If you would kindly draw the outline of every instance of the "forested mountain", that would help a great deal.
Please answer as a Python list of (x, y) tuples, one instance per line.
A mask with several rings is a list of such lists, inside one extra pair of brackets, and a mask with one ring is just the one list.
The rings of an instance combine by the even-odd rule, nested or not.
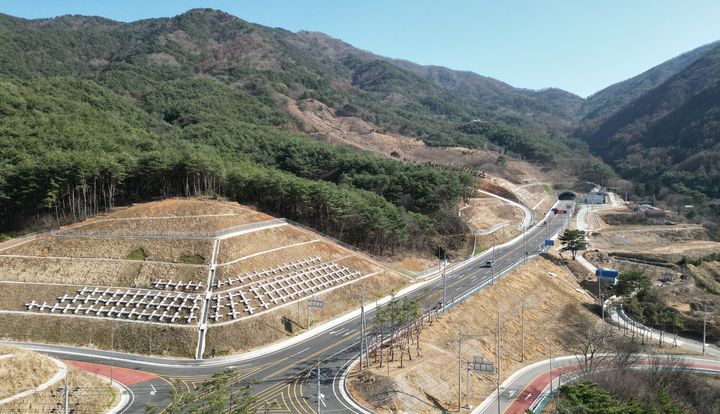
[(509, 124), (524, 126), (547, 132), (567, 132), (573, 128), (578, 120), (577, 114), (583, 102), (582, 98), (569, 92), (555, 88), (550, 88), (537, 91), (515, 88), (503, 82), (471, 72), (452, 70), (444, 67), (434, 66), (424, 66), (401, 60), (392, 60), (395, 64), (429, 80), (473, 106), (489, 106), (493, 108), (495, 116)]
[(681, 195), (696, 202), (720, 197), (720, 44), (698, 49), (703, 53), (686, 66), (657, 86), (645, 92), (593, 127), (582, 130), (579, 135), (587, 141), (594, 152), (616, 167), (621, 174), (636, 180), (640, 196), (664, 196), (671, 190), (676, 196)]
[(585, 99), (578, 114), (584, 123), (589, 124), (596, 123), (606, 118), (627, 104), (664, 82), (669, 78), (678, 73), (716, 46), (720, 45), (719, 41), (699, 47), (680, 55), (627, 80), (619, 82), (597, 92)]
[[(587, 152), (582, 143), (569, 137), (544, 134), (566, 124), (571, 110), (554, 103), (553, 94), (576, 106), (575, 96), (559, 91), (523, 91), (504, 85), (491, 98), (470, 97), (402, 67), (397, 64), (321, 34), (306, 32), (295, 33), (252, 24), (218, 10), (192, 10), (176, 17), (121, 23), (98, 17), (70, 16), (32, 21), (0, 14), (0, 231), (53, 219), (55, 224), (77, 220), (115, 204), (176, 195), (220, 194), (305, 223), (370, 251), (385, 252), (397, 248), (429, 248), (439, 234), (447, 245), (462, 239), (462, 226), (454, 210), (473, 178), (462, 172), (404, 163), (322, 144), (298, 132), (298, 121), (286, 112), (286, 101), (318, 100), (342, 114), (360, 117), (381, 129), (425, 140), (426, 144), (497, 148), (552, 165), (560, 157)], [(525, 127), (542, 124), (541, 133)]]

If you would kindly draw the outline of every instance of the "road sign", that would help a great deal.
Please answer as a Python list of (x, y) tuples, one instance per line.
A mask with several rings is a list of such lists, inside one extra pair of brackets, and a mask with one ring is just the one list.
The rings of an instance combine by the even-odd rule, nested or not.
[(487, 360), (480, 356), (474, 356), (473, 361), (469, 363), (469, 368), (477, 372), (483, 372), (494, 373), (494, 362), (490, 360)]
[(308, 300), (308, 305), (309, 307), (322, 308), (324, 307), (324, 301), (316, 299), (312, 299), (312, 298)]

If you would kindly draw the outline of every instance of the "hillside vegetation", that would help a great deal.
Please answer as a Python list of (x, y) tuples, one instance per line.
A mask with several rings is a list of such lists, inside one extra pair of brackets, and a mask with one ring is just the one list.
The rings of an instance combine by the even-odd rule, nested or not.
[[(176, 195), (223, 195), (293, 219), (355, 245), (378, 252), (407, 247), (428, 248), (434, 235), (462, 233), (455, 206), (473, 180), (467, 173), (427, 166), (413, 165), (322, 144), (298, 132), (300, 122), (286, 112), (286, 101), (319, 100), (341, 114), (359, 117), (382, 129), (421, 139), (430, 146), (458, 145), (496, 149), (551, 164), (572, 153), (588, 153), (579, 142), (530, 131), (523, 126), (542, 121), (522, 117), (512, 101), (479, 105), (389, 61), (330, 38), (305, 32), (295, 33), (254, 25), (217, 10), (192, 10), (177, 17), (122, 23), (96, 17), (70, 16), (30, 21), (0, 14), (0, 216), (0, 231), (77, 221), (116, 204)], [(568, 124), (557, 120), (569, 112), (553, 108), (554, 124)], [(532, 112), (544, 111), (539, 103)], [(470, 122), (482, 119), (482, 127)]]
[[(614, 98), (601, 98), (610, 101), (614, 99), (626, 104), (613, 112), (605, 106), (610, 113), (599, 121), (587, 124), (577, 133), (590, 144), (591, 150), (613, 166), (622, 175), (636, 182), (636, 195), (649, 199), (665, 197), (674, 207), (693, 203), (705, 208), (709, 200), (720, 198), (720, 150), (717, 133), (720, 122), (720, 45), (715, 43), (695, 50), (657, 67), (641, 76), (630, 80), (628, 85), (617, 85), (614, 92), (609, 89), (597, 96), (616, 94)], [(629, 96), (623, 90), (631, 87), (633, 97)]]

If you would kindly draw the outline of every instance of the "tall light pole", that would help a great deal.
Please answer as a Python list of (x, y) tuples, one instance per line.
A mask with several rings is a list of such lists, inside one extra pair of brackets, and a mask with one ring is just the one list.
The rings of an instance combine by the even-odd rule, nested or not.
[(501, 414), (500, 401), (500, 372), (501, 367), (500, 362), (500, 318), (499, 305), (498, 303), (497, 314), (497, 321), (496, 344), (496, 383), (497, 405), (497, 414)]
[(704, 308), (703, 329), (703, 337), (702, 354), (705, 355), (706, 351), (706, 335), (707, 315), (707, 304), (703, 303)]
[(321, 398), (322, 394), (320, 392), (320, 362), (318, 359), (317, 366), (317, 373), (316, 371), (317, 377), (317, 405), (316, 414), (320, 414), (321, 409), (320, 411)]
[(524, 317), (525, 299), (523, 299), (521, 306), (521, 362), (524, 362), (525, 338), (524, 333)]
[(495, 236), (493, 232), (493, 238), (492, 236), (493, 241), (492, 252), (493, 256), (493, 260), (491, 266), (491, 286), (495, 285), (494, 284), (495, 271), (494, 270), (495, 262), (496, 258), (495, 253)]
[(445, 265), (443, 265), (443, 272), (442, 276), (443, 280), (443, 291), (442, 310), (442, 314), (445, 315), (446, 301), (447, 295), (447, 291)]
[(549, 370), (550, 376), (550, 392), (551, 398), (553, 393), (553, 388), (552, 369), (552, 358), (553, 360), (552, 351), (552, 342), (548, 339), (547, 338), (547, 342), (549, 346), (550, 362)]
[(525, 254), (524, 257), (524, 263), (528, 262), (527, 261), (528, 256), (527, 243), (527, 227), (526, 225), (523, 229), (523, 237)]

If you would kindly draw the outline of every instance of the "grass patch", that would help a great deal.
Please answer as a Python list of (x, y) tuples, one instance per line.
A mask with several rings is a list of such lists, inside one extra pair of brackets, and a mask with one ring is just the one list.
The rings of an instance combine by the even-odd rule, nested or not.
[(201, 255), (197, 254), (189, 255), (184, 254), (180, 256), (179, 260), (181, 263), (190, 264), (202, 264), (205, 262), (205, 258)]
[(143, 261), (149, 256), (146, 252), (143, 247), (138, 247), (130, 252), (126, 257), (127, 260), (136, 260)]
[(555, 193), (553, 191), (552, 189), (549, 185), (545, 184), (543, 184), (542, 187), (543, 189), (546, 193), (551, 195)]

